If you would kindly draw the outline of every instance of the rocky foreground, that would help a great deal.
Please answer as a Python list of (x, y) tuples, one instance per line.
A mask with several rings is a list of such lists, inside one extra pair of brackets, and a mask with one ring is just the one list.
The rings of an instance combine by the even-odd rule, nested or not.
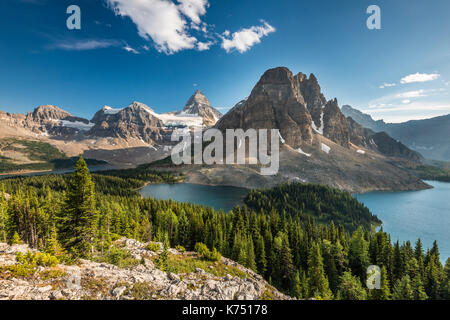
[[(15, 255), (19, 252), (26, 253), (33, 250), (26, 245), (16, 245), (10, 246), (4, 243), (0, 243), (0, 300), (156, 300), (242, 300), (275, 299), (280, 300), (289, 298), (272, 287), (257, 274), (228, 259), (222, 257), (219, 262), (212, 263), (204, 269), (196, 268), (192, 272), (184, 273), (167, 273), (160, 270), (156, 267), (154, 262), (160, 253), (151, 251), (146, 248), (146, 244), (130, 239), (121, 239), (114, 244), (130, 252), (132, 257), (140, 263), (130, 267), (120, 268), (111, 264), (82, 260), (73, 265), (67, 265), (59, 264), (55, 267), (36, 267), (32, 275), (22, 275), (18, 272), (12, 273), (9, 267), (17, 264)], [(187, 252), (183, 253), (171, 248), (169, 253), (173, 260), (183, 265), (200, 261), (195, 253)]]

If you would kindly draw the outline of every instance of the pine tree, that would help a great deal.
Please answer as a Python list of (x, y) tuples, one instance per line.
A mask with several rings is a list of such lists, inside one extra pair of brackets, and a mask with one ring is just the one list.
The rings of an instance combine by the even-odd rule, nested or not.
[(413, 300), (414, 298), (414, 293), (411, 284), (410, 276), (406, 275), (405, 276), (398, 280), (397, 281), (393, 289), (393, 291), (392, 296), (393, 300)]
[(7, 227), (8, 220), (7, 201), (6, 197), (5, 188), (3, 184), (2, 183), (0, 190), (0, 241), (7, 243), (7, 236), (8, 232)]
[(332, 299), (332, 294), (329, 288), (329, 284), (324, 272), (322, 254), (321, 256), (320, 246), (314, 242), (309, 252), (308, 261), (308, 293), (309, 297), (313, 297), (320, 298), (327, 300)]
[(95, 226), (97, 215), (95, 204), (95, 200), (94, 185), (86, 163), (81, 156), (75, 166), (75, 171), (72, 175), (68, 183), (65, 203), (61, 217), (60, 230), (61, 239), (64, 246), (68, 251), (76, 257), (87, 257), (92, 252), (94, 248)]
[(247, 255), (247, 260), (246, 267), (255, 271), (257, 270), (255, 259), (255, 254), (253, 241), (251, 236), (250, 235), (248, 239), (248, 243), (247, 250), (248, 248)]
[(440, 287), (442, 282), (443, 274), (441, 267), (441, 264), (438, 257), (434, 254), (430, 254), (428, 259), (429, 261), (425, 269), (425, 278), (424, 276), (425, 291), (430, 299), (435, 300), (440, 298)]
[(168, 271), (168, 249), (170, 248), (170, 244), (168, 235), (167, 232), (164, 236), (163, 246), (163, 250), (158, 259), (159, 267), (162, 271)]
[(302, 299), (304, 298), (303, 293), (302, 285), (300, 277), (300, 273), (298, 270), (294, 279), (292, 291), (292, 296), (296, 297), (298, 299)]
[(338, 293), (338, 299), (343, 300), (367, 300), (367, 291), (363, 288), (359, 278), (352, 275), (351, 272), (345, 272), (340, 278), (340, 283)]
[(428, 297), (424, 289), (422, 280), (419, 274), (413, 278), (411, 285), (413, 292), (414, 300), (424, 300), (428, 299)]
[(14, 233), (11, 239), (10, 244), (10, 245), (14, 245), (21, 244), (23, 243), (18, 233), (19, 232), (14, 232)]
[(58, 236), (56, 227), (55, 224), (52, 228), (51, 236), (47, 239), (46, 243), (45, 252), (55, 256), (59, 256), (65, 253), (64, 252), (64, 251), (60, 244), (58, 240)]
[(255, 253), (256, 253), (257, 261), (257, 269), (259, 273), (260, 274), (264, 276), (267, 270), (267, 264), (265, 246), (262, 236), (259, 236), (256, 242)]
[(349, 265), (352, 271), (355, 275), (359, 276), (362, 281), (365, 281), (366, 273), (367, 269), (369, 265), (368, 243), (364, 237), (364, 229), (360, 228), (353, 233), (350, 243), (349, 254)]
[(446, 300), (450, 300), (450, 258), (448, 258), (445, 265), (444, 270), (444, 278), (441, 285), (440, 293), (442, 298)]

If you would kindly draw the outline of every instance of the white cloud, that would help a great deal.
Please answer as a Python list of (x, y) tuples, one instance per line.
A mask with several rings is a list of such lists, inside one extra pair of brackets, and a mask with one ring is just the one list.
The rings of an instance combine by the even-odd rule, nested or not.
[(202, 22), (201, 21), (200, 17), (206, 14), (206, 8), (210, 6), (209, 5), (208, 0), (178, 0), (179, 4), (179, 10), (194, 23), (198, 25)]
[(105, 0), (109, 7), (114, 11), (117, 16), (128, 17), (136, 26), (139, 34), (142, 38), (153, 41), (157, 50), (168, 54), (172, 54), (184, 50), (191, 49), (195, 49), (199, 51), (209, 50), (212, 46), (218, 42), (219, 37), (222, 41), (222, 47), (228, 52), (235, 49), (242, 53), (248, 50), (254, 45), (261, 42), (261, 38), (275, 31), (276, 29), (263, 20), (261, 26), (254, 26), (250, 28), (241, 30), (232, 34), (227, 30), (221, 34), (211, 31), (215, 26), (203, 22), (201, 18), (206, 14), (209, 7), (209, 0)]
[(403, 100), (402, 103), (404, 104), (408, 104), (412, 101), (407, 99), (405, 100)]
[(85, 39), (81, 40), (68, 40), (60, 41), (56, 42), (49, 47), (55, 49), (60, 49), (70, 51), (82, 51), (99, 49), (119, 46), (121, 44), (115, 40), (91, 39)]
[(136, 54), (140, 54), (137, 50), (127, 45), (123, 47), (124, 50), (131, 53)]
[[(244, 28), (239, 31), (232, 34), (230, 38), (227, 38), (226, 31), (223, 35), (222, 40), (222, 48), (229, 52), (235, 49), (241, 53), (243, 53), (250, 49), (252, 46), (261, 42), (261, 38), (267, 35), (276, 31), (275, 28), (270, 25), (267, 22), (263, 21), (263, 25), (259, 26), (253, 26), (249, 28)], [(229, 37), (229, 31), (227, 36)]]
[(381, 89), (389, 87), (394, 87), (397, 85), (394, 83), (385, 83), (379, 87)]
[(403, 77), (400, 82), (401, 84), (405, 84), (419, 82), (423, 82), (432, 81), (438, 79), (440, 76), (441, 75), (437, 73), (429, 74), (423, 73), (425, 74), (417, 73), (415, 74), (413, 74)]
[[(137, 26), (139, 35), (143, 38), (148, 40), (151, 38), (155, 43), (158, 51), (170, 54), (186, 49), (194, 49), (197, 39), (189, 34), (186, 20), (183, 18), (180, 7), (176, 5), (171, 1), (165, 0), (106, 0), (117, 15), (129, 17)], [(194, 17), (194, 13), (200, 14), (197, 9), (189, 11), (189, 14)], [(190, 1), (186, 1), (185, 5)]]
[(210, 48), (214, 43), (211, 41), (207, 41), (209, 42), (198, 42), (197, 44), (197, 48), (200, 52), (201, 51), (209, 50)]

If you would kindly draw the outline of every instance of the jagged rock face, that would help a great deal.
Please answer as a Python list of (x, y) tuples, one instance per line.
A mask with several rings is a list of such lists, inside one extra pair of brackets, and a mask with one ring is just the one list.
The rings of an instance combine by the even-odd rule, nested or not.
[(33, 111), (32, 113), (28, 113), (27, 118), (27, 120), (42, 124), (44, 124), (50, 121), (55, 120), (62, 120), (73, 116), (69, 113), (70, 112), (65, 111), (58, 107), (50, 105), (45, 105), (47, 106), (40, 106)]
[(318, 128), (322, 127), (322, 119), (323, 109), (327, 102), (325, 98), (321, 92), (321, 88), (314, 74), (310, 74), (309, 80), (304, 73), (299, 73), (296, 77), (300, 83), (300, 90), (303, 97), (306, 103), (307, 108), (311, 115), (313, 121), (316, 127)]
[(161, 141), (162, 137), (161, 133), (164, 128), (164, 124), (160, 119), (156, 117), (154, 111), (144, 104), (138, 102), (134, 102), (129, 106), (115, 113), (105, 113), (105, 107), (97, 113), (91, 121), (96, 125), (87, 133), (90, 135), (100, 137), (115, 137), (127, 139), (131, 137), (141, 139), (148, 143), (153, 143)]
[(313, 133), (311, 123), (311, 116), (306, 107), (304, 99), (300, 91), (300, 84), (298, 78), (293, 76), (292, 72), (288, 68), (281, 67), (279, 68), (271, 69), (265, 72), (247, 100), (238, 104), (225, 115), (221, 119), (216, 126), (220, 130), (241, 128), (245, 130), (252, 129), (279, 129), (282, 136), (286, 143), (294, 147), (298, 147), (303, 144), (311, 144), (313, 139)]
[(326, 105), (323, 112), (324, 112), (323, 120), (324, 124), (323, 131), (324, 136), (337, 143), (345, 147), (349, 147), (350, 137), (350, 131), (348, 123), (345, 117), (342, 113), (339, 107), (336, 99), (329, 101)]
[(372, 137), (374, 133), (373, 131), (362, 126), (350, 117), (347, 117), (347, 121), (349, 126), (350, 132), (350, 142), (354, 144), (354, 145), (361, 146), (368, 149), (372, 149), (373, 151), (374, 145), (372, 140), (371, 142), (371, 137)]
[(90, 128), (88, 119), (86, 119), (74, 116), (68, 112), (56, 106), (50, 105), (46, 105), (44, 106), (40, 106), (31, 113), (28, 113), (25, 118), (25, 126), (33, 131), (37, 133), (41, 132), (56, 136), (73, 136), (77, 134), (81, 131), (86, 131)]
[(198, 89), (193, 96), (188, 100), (185, 106), (182, 111), (177, 114), (182, 115), (192, 115), (201, 116), (203, 119), (203, 124), (206, 126), (211, 126), (215, 125), (218, 120), (223, 116), (219, 111), (212, 107), (209, 101), (205, 95)]

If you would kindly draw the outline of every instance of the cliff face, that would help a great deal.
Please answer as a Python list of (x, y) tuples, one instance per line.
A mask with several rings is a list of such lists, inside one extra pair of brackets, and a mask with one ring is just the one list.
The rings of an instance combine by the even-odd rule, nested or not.
[[(199, 268), (185, 273), (167, 273), (156, 268), (154, 262), (162, 251), (154, 252), (146, 249), (146, 244), (128, 239), (121, 239), (114, 244), (131, 253), (137, 264), (125, 268), (121, 268), (105, 263), (98, 263), (87, 260), (80, 260), (77, 264), (69, 266), (60, 264), (55, 267), (37, 267), (32, 274), (21, 276), (13, 273), (17, 264), (15, 256), (17, 252), (25, 253), (31, 250), (25, 245), (9, 246), (0, 242), (0, 299), (13, 300), (152, 300), (171, 300), (175, 299), (192, 300), (256, 300), (265, 297), (280, 300), (290, 299), (276, 290), (255, 273), (226, 258), (216, 263), (211, 263), (210, 267), (205, 270)], [(197, 258), (195, 253), (182, 253), (170, 248), (169, 255), (179, 260), (189, 260), (194, 264)]]
[(299, 147), (303, 144), (311, 145), (313, 134), (311, 116), (306, 108), (305, 101), (300, 92), (300, 84), (297, 78), (293, 76), (292, 72), (286, 68), (277, 68), (266, 71), (251, 93), (248, 99), (235, 107), (222, 117), (216, 125), (220, 130), (241, 128), (245, 130), (252, 128), (255, 129), (279, 129), (282, 136), (286, 143), (294, 147)]

